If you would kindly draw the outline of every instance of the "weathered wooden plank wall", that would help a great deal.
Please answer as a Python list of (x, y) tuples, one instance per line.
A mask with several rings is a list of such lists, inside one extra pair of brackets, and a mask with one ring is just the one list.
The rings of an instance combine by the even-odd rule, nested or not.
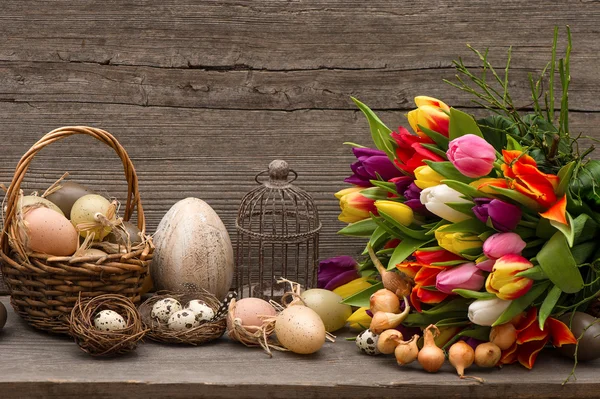
[[(368, 125), (353, 105), (349, 96), (357, 97), (377, 110), (390, 127), (406, 124), (403, 114), (413, 107), (412, 97), (423, 94), (435, 96), (456, 107), (473, 107), (468, 96), (442, 83), (442, 78), (453, 79), (452, 60), (462, 55), (469, 65), (478, 65), (465, 45), (490, 49), (493, 62), (501, 68), (508, 46), (513, 45), (513, 89), (517, 104), (529, 104), (527, 73), (541, 70), (549, 58), (553, 27), (571, 25), (573, 33), (571, 108), (572, 130), (600, 138), (600, 79), (597, 65), (600, 60), (599, 1), (418, 1), (207, 1), (203, 0), (119, 1), (69, 0), (41, 1), (1, 0), (0, 11), (0, 182), (9, 183), (18, 158), (43, 134), (59, 126), (77, 124), (97, 126), (114, 133), (129, 152), (139, 172), (151, 232), (171, 204), (189, 195), (205, 199), (221, 215), (230, 232), (234, 234), (234, 219), (241, 196), (253, 186), (253, 176), (275, 158), (285, 158), (299, 174), (298, 184), (314, 194), (324, 223), (321, 257), (359, 252), (359, 241), (336, 236), (338, 205), (332, 194), (342, 187), (353, 157), (343, 141), (370, 144)], [(58, 144), (40, 154), (25, 186), (26, 190), (43, 189), (68, 170), (74, 178), (119, 197), (124, 190), (118, 160), (106, 149), (84, 138)]]

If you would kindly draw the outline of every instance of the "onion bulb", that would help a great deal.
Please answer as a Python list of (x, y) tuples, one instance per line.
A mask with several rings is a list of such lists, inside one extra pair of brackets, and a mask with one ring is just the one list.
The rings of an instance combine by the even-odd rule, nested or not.
[(367, 249), (371, 259), (381, 276), (384, 287), (388, 290), (394, 293), (399, 297), (405, 297), (410, 295), (412, 290), (412, 284), (408, 279), (397, 273), (392, 271), (388, 271), (382, 264), (377, 257), (370, 244), (367, 244)]
[(501, 349), (495, 344), (491, 342), (483, 343), (478, 345), (475, 351), (475, 356), (474, 360), (476, 365), (480, 367), (493, 367), (497, 365), (500, 360), (501, 356)]
[(410, 363), (416, 360), (418, 356), (419, 350), (417, 346), (417, 341), (419, 336), (415, 334), (409, 341), (400, 341), (396, 347), (394, 352), (398, 365), (405, 365)]
[(400, 310), (400, 301), (397, 295), (390, 291), (384, 288), (377, 291), (371, 295), (370, 300), (370, 309), (373, 314), (381, 311), (383, 312), (398, 313)]
[(435, 345), (433, 329), (435, 332), (435, 336), (439, 335), (439, 329), (433, 324), (427, 327), (424, 331), (424, 342), (423, 347), (418, 354), (418, 361), (425, 370), (429, 372), (437, 372), (443, 364), (445, 360), (445, 356), (443, 350)]
[(374, 314), (369, 328), (373, 333), (377, 334), (381, 334), (383, 331), (394, 328), (401, 324), (408, 315), (411, 309), (406, 297), (404, 297), (405, 310), (400, 314), (396, 314), (388, 312), (378, 312)]
[(464, 370), (471, 366), (473, 364), (475, 355), (472, 347), (463, 341), (458, 341), (451, 346), (448, 351), (448, 358), (450, 363), (456, 370), (460, 378), (464, 378)]
[(489, 341), (495, 344), (502, 350), (506, 350), (510, 348), (516, 341), (517, 337), (517, 333), (516, 329), (514, 325), (510, 323), (507, 323), (492, 327), (489, 337)]
[(399, 342), (403, 340), (403, 337), (401, 332), (397, 330), (393, 329), (389, 329), (382, 332), (379, 336), (377, 344), (377, 349), (383, 354), (390, 354), (394, 353), (395, 349)]

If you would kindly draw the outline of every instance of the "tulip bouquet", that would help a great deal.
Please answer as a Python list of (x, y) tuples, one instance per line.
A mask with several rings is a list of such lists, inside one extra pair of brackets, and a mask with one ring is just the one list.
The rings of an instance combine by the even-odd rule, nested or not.
[[(406, 116), (413, 133), (402, 127), (393, 132), (363, 102), (353, 99), (368, 120), (375, 149), (351, 143), (356, 160), (351, 166), (353, 174), (344, 181), (352, 185), (336, 193), (341, 209), (339, 220), (348, 224), (339, 233), (370, 238), (360, 263), (349, 257), (334, 258), (320, 263), (319, 286), (333, 290), (358, 309), (348, 320), (351, 326), (365, 329), (373, 326), (373, 294), (382, 289), (392, 290), (402, 300), (403, 317), (390, 318), (389, 328), (423, 328), (432, 324), (438, 326), (447, 346), (461, 338), (489, 341), (508, 325), (510, 332), (499, 345), (501, 355), (498, 364), (518, 363), (531, 369), (538, 354), (544, 347), (577, 344), (577, 339), (564, 316), (584, 310), (597, 296), (600, 289), (600, 251), (597, 246), (600, 218), (600, 162), (586, 159), (592, 149), (581, 152), (569, 128), (568, 110), (569, 60), (571, 46), (570, 33), (565, 58), (556, 61), (556, 33), (551, 61), (538, 79), (531, 78), (533, 112), (523, 115), (515, 108), (508, 90), (509, 55), (504, 77), (492, 67), (485, 53), (472, 49), (482, 62), (481, 75), (476, 75), (460, 61), (455, 61), (458, 82), (446, 82), (475, 96), (475, 102), (491, 112), (488, 117), (476, 118), (431, 97), (415, 97), (416, 108)], [(561, 96), (560, 107), (555, 110), (554, 75), (560, 75)], [(548, 79), (548, 90), (542, 91), (543, 79)]]

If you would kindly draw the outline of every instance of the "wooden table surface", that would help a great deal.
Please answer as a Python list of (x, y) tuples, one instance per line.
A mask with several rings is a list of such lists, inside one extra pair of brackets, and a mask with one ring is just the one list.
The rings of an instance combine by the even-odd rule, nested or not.
[[(258, 349), (251, 349), (223, 338), (213, 343), (199, 347), (170, 346), (151, 342), (142, 343), (133, 354), (113, 359), (95, 359), (82, 352), (70, 339), (50, 335), (31, 329), (10, 310), (7, 325), (0, 332), (0, 395), (1, 399), (34, 397), (39, 398), (191, 398), (195, 397), (218, 398), (327, 398), (344, 397), (377, 398), (442, 398), (465, 397), (496, 398), (595, 398), (600, 388), (598, 373), (599, 360), (579, 365), (576, 371), (577, 381), (561, 385), (572, 369), (572, 362), (547, 350), (540, 356), (532, 372), (514, 364), (499, 370), (471, 368), (467, 374), (484, 378), (484, 385), (470, 380), (460, 380), (447, 363), (437, 374), (427, 374), (415, 364), (400, 368), (392, 357), (371, 357), (360, 353), (353, 342), (344, 340), (350, 333), (344, 332), (335, 343), (327, 343), (317, 354), (305, 356), (276, 352), (271, 359)], [(8, 298), (2, 297), (0, 301), (9, 307)]]

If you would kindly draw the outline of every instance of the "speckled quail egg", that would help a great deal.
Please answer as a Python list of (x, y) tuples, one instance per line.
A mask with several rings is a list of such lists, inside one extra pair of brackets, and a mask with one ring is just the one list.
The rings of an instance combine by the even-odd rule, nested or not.
[(192, 311), (195, 315), (198, 323), (202, 321), (209, 321), (214, 317), (214, 313), (213, 309), (204, 302), (200, 300), (192, 300), (186, 305), (185, 309)]
[(176, 312), (171, 315), (168, 321), (168, 328), (175, 331), (181, 331), (193, 328), (199, 325), (196, 320), (196, 316), (191, 310), (185, 309)]
[(182, 310), (182, 306), (176, 299), (172, 298), (165, 298), (156, 302), (153, 306), (151, 313), (151, 317), (161, 322), (167, 323), (171, 315), (176, 312)]
[(359, 349), (363, 352), (369, 355), (377, 355), (381, 353), (377, 348), (377, 343), (379, 336), (373, 333), (371, 330), (368, 329), (361, 332), (356, 338), (356, 344)]
[(93, 322), (96, 329), (103, 331), (113, 331), (123, 329), (127, 327), (126, 323), (122, 316), (116, 312), (112, 310), (103, 310), (95, 315)]

